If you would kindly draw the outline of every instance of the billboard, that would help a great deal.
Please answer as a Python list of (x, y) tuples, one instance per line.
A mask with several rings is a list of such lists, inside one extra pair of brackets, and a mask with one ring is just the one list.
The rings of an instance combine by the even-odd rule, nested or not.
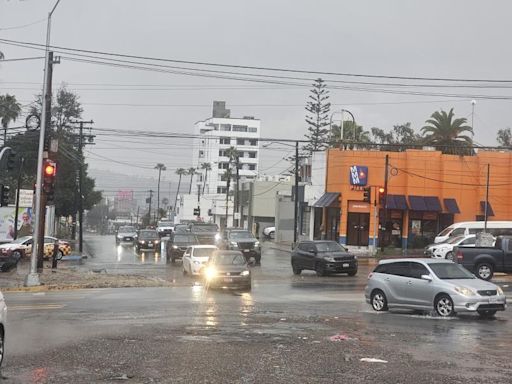
[[(14, 236), (14, 229), (15, 207), (2, 207), (0, 210), (0, 242), (8, 242), (13, 240)], [(32, 208), (25, 207), (19, 208), (18, 215), (18, 237), (27, 236), (32, 234), (33, 228), (33, 221)]]
[(368, 182), (368, 168), (369, 167), (365, 166), (354, 165), (350, 167), (349, 177), (350, 185), (357, 186), (366, 186)]

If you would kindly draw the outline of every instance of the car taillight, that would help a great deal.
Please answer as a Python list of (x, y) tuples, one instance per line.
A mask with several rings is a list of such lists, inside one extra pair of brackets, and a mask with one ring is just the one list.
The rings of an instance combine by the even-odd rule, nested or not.
[(456, 257), (458, 261), (462, 261), (463, 259), (463, 254), (460, 250), (456, 253)]

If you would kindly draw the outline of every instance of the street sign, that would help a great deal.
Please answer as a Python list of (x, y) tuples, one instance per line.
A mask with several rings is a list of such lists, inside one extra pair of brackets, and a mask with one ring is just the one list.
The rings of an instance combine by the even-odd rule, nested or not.
[(19, 207), (22, 208), (27, 208), (32, 207), (34, 194), (33, 190), (29, 189), (20, 189), (19, 200)]

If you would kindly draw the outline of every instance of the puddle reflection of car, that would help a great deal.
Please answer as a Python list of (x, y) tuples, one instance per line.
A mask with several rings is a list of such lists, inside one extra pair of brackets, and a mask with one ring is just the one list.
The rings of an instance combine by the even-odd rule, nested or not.
[(248, 290), (251, 290), (251, 273), (245, 258), (242, 253), (238, 251), (218, 250), (219, 251), (214, 251), (208, 263), (202, 272), (205, 286), (212, 289), (219, 288), (236, 288)]
[(193, 275), (200, 275), (201, 270), (205, 267), (213, 253), (213, 252), (217, 250), (217, 246), (207, 245), (196, 245), (194, 246), (188, 247), (184, 254), (182, 263), (183, 267), (183, 273)]
[(147, 229), (145, 230), (139, 230), (138, 236), (136, 240), (135, 247), (136, 252), (140, 252), (142, 250), (159, 251), (160, 247), (160, 238), (157, 231), (153, 229)]

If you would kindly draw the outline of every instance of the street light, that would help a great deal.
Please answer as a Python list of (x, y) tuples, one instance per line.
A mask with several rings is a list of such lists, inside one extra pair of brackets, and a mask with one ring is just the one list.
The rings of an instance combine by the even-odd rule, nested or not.
[[(39, 275), (37, 272), (37, 259), (39, 251), (39, 241), (41, 222), (41, 193), (43, 174), (43, 155), (45, 134), (47, 122), (47, 108), (45, 107), (45, 103), (43, 102), (38, 152), (37, 163), (36, 191), (35, 198), (35, 218), (33, 238), (33, 248), (31, 256), (30, 270), (25, 279), (25, 286), (36, 286), (40, 285)], [(51, 17), (61, 0), (57, 0), (57, 1), (51, 10), (48, 15), (45, 51), (44, 80), (43, 78), (43, 101), (47, 100), (49, 76), (49, 54), (51, 23)]]
[[(341, 117), (340, 136), (340, 142), (342, 142), (344, 137), (344, 112), (346, 112), (351, 116), (353, 123), (354, 129), (353, 127), (354, 133), (354, 142), (356, 138), (356, 127), (354, 115), (348, 110), (344, 109), (339, 110), (341, 111), (335, 111), (331, 114), (330, 119), (330, 130), (329, 135), (333, 134), (332, 133), (332, 126), (333, 116), (337, 113), (341, 113)], [(332, 139), (331, 136), (329, 141), (333, 140)]]

